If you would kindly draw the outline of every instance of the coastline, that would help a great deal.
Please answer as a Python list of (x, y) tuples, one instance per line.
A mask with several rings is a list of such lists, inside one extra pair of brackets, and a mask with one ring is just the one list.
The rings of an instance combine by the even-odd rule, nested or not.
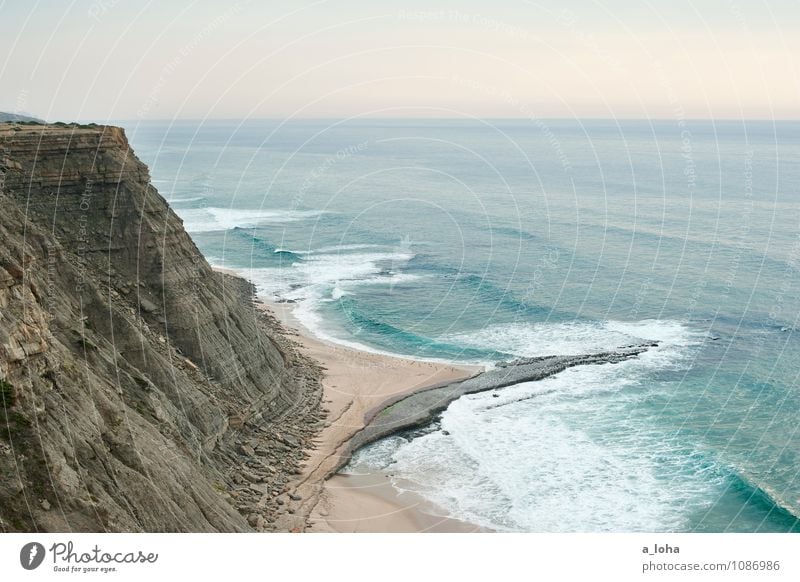
[[(553, 355), (524, 358), (498, 364), (492, 368), (428, 361), (351, 348), (317, 337), (293, 316), (293, 303), (277, 303), (255, 296), (254, 304), (283, 336), (285, 349), (294, 350), (315, 363), (322, 376), (322, 413), (326, 415), (319, 431), (311, 441), (306, 441), (306, 461), (295, 473), (296, 477), (280, 490), (264, 491), (259, 507), (276, 502), (283, 508), (273, 523), (276, 530), (295, 532), (461, 532), (492, 531), (480, 526), (437, 514), (447, 512), (420, 495), (393, 485), (392, 476), (379, 471), (356, 475), (338, 473), (356, 449), (397, 432), (430, 424), (453, 401), (465, 395), (499, 389), (521, 383), (542, 380), (574, 366), (610, 364), (636, 357), (659, 344), (657, 340), (632, 344), (604, 351), (562, 356)], [(231, 270), (217, 268), (221, 272), (236, 274)]]
[(273, 303), (257, 297), (256, 306), (278, 320), (289, 337), (306, 356), (319, 363), (323, 370), (323, 405), (327, 418), (298, 477), (289, 487), (287, 513), (280, 517), (277, 524), (289, 531), (328, 532), (461, 532), (487, 531), (478, 526), (454, 519), (436, 516), (434, 506), (417, 495), (397, 490), (384, 474), (342, 475), (336, 473), (349, 458), (353, 437), (362, 432), (377, 413), (393, 402), (412, 394), (467, 379), (482, 371), (478, 366), (460, 366), (396, 357), (353, 349), (316, 338), (292, 316), (291, 304)]
[(254, 305), (271, 319), (287, 340), (288, 349), (295, 349), (317, 364), (322, 374), (322, 412), (326, 415), (321, 429), (306, 451), (307, 460), (296, 473), (297, 477), (282, 490), (265, 492), (259, 505), (275, 500), (286, 509), (275, 521), (276, 529), (293, 532), (470, 532), (491, 530), (453, 518), (437, 516), (445, 511), (417, 494), (394, 486), (390, 475), (380, 472), (356, 475), (338, 473), (356, 449), (397, 432), (430, 423), (453, 401), (464, 395), (498, 389), (520, 383), (541, 380), (574, 366), (617, 363), (637, 356), (659, 343), (651, 342), (627, 345), (608, 351), (565, 356), (554, 355), (520, 359), (486, 370), (482, 367), (434, 362), (355, 349), (318, 338), (293, 316), (293, 304), (272, 302), (256, 296)]

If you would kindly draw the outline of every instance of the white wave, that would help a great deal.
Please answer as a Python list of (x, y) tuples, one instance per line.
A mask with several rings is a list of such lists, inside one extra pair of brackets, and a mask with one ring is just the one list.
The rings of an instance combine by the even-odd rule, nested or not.
[(400, 477), (396, 485), (418, 491), (452, 515), (495, 530), (528, 532), (675, 531), (684, 528), (688, 508), (704, 504), (703, 499), (713, 498), (712, 487), (687, 470), (680, 480), (676, 471), (670, 482), (662, 479), (659, 457), (666, 452), (655, 443), (599, 442), (586, 432), (553, 413), (530, 408), (529, 414), (520, 414), (522, 406), (497, 409), (498, 414), (474, 414), (465, 402), (444, 414), (442, 426), (449, 434), (436, 432), (405, 444), (396, 451), (390, 471)]
[(361, 244), (348, 244), (328, 246), (322, 247), (312, 252), (318, 253), (332, 253), (355, 250), (359, 250), (379, 248), (385, 248), (385, 245), (359, 243)]
[(501, 531), (563, 532), (568, 531), (675, 531), (685, 527), (687, 516), (713, 499), (720, 484), (701, 474), (693, 458), (677, 454), (669, 438), (619, 412), (621, 408), (646, 396), (653, 372), (669, 369), (685, 369), (702, 334), (676, 321), (650, 320), (635, 322), (616, 322), (495, 326), (475, 333), (449, 336), (471, 347), (501, 349), (521, 356), (585, 352), (649, 340), (661, 342), (637, 358), (614, 364), (578, 366), (541, 381), (523, 383), (496, 391), (463, 397), (451, 404), (441, 417), (442, 430), (411, 440), (382, 441), (358, 454), (356, 470), (385, 470), (395, 476), (394, 485), (400, 489), (413, 489), (440, 507), (448, 515)]
[(415, 255), (409, 252), (384, 252), (380, 253), (320, 254), (306, 255), (303, 259), (292, 264), (290, 268), (275, 268), (253, 269), (249, 271), (251, 279), (264, 293), (275, 298), (295, 300), (313, 299), (318, 300), (330, 296), (330, 292), (337, 286), (343, 289), (363, 284), (374, 284), (378, 283), (395, 284), (412, 280), (415, 276), (387, 270), (387, 264), (399, 270)]
[(322, 322), (316, 313), (321, 302), (340, 299), (360, 285), (399, 284), (414, 280), (417, 276), (387, 270), (386, 264), (400, 270), (414, 255), (409, 252), (384, 252), (380, 253), (320, 254), (304, 256), (302, 260), (293, 263), (290, 268), (257, 268), (246, 270), (243, 274), (255, 284), (260, 293), (273, 300), (288, 300), (299, 303), (295, 310), (295, 316), (310, 330), (318, 335), (322, 334)]
[(347, 292), (337, 285), (336, 285), (332, 291), (331, 294), (331, 299), (334, 300), (338, 300), (342, 298), (344, 296), (348, 294)]
[(346, 244), (344, 245), (337, 245), (322, 247), (318, 249), (308, 250), (295, 250), (282, 248), (278, 248), (273, 251), (275, 253), (285, 252), (300, 255), (322, 254), (343, 253), (348, 251), (381, 248), (387, 248), (383, 245), (371, 244)]
[(490, 326), (478, 331), (446, 335), (442, 340), (472, 348), (497, 350), (523, 357), (531, 357), (547, 355), (572, 355), (613, 348), (645, 341), (656, 341), (671, 345), (690, 345), (699, 341), (703, 337), (698, 332), (677, 321), (667, 320), (643, 320), (636, 322), (608, 321), (601, 322), (531, 323), (500, 324)]
[[(409, 359), (451, 364), (456, 362), (439, 358), (414, 357), (378, 349), (356, 340), (350, 333), (332, 328), (332, 324), (320, 315), (320, 308), (323, 304), (338, 300), (354, 292), (359, 285), (398, 284), (416, 280), (419, 276), (402, 273), (387, 273), (382, 264), (388, 261), (398, 268), (413, 257), (413, 253), (388, 253), (351, 254), (346, 256), (329, 254), (306, 257), (301, 261), (294, 263), (291, 268), (265, 268), (235, 269), (239, 274), (255, 284), (259, 294), (269, 300), (289, 301), (293, 303), (292, 315), (311, 335), (324, 341), (357, 350), (404, 359)], [(487, 364), (483, 362), (466, 362), (478, 366)]]
[(373, 443), (367, 447), (356, 450), (347, 465), (340, 470), (341, 473), (350, 474), (368, 474), (373, 473), (377, 470), (387, 469), (394, 461), (394, 457), (397, 449), (406, 443), (408, 439), (394, 434)]
[(168, 202), (171, 204), (180, 203), (185, 203), (199, 201), (204, 200), (204, 196), (195, 196), (197, 197), (174, 198), (168, 198)]
[[(563, 532), (568, 531), (676, 531), (684, 527), (688, 515), (713, 499), (719, 485), (691, 464), (698, 461), (677, 454), (669, 438), (635, 422), (619, 411), (626, 403), (637, 400), (648, 387), (650, 374), (663, 368), (688, 365), (681, 358), (691, 351), (692, 334), (673, 322), (640, 322), (632, 324), (608, 323), (601, 327), (615, 341), (630, 341), (631, 336), (664, 342), (637, 358), (614, 364), (579, 366), (538, 382), (524, 383), (493, 392), (464, 397), (452, 403), (441, 417), (441, 430), (413, 440), (380, 441), (380, 449), (361, 451), (356, 470), (384, 469), (395, 475), (396, 487), (415, 490), (440, 507), (449, 515), (501, 531)], [(589, 345), (599, 345), (591, 335)]]
[(253, 227), (265, 224), (294, 222), (316, 218), (324, 213), (320, 211), (281, 210), (247, 209), (238, 209), (211, 207), (196, 209), (176, 209), (177, 214), (184, 220), (184, 227), (189, 232), (208, 232), (233, 229), (237, 227), (244, 228)]

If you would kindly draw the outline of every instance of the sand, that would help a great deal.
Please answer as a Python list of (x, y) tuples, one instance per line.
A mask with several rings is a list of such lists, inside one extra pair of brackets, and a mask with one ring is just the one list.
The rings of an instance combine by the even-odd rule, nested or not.
[(352, 476), (334, 474), (348, 454), (347, 442), (380, 410), (397, 398), (432, 386), (445, 384), (472, 376), (482, 369), (476, 367), (459, 366), (387, 356), (348, 348), (315, 338), (291, 314), (291, 304), (262, 303), (264, 307), (280, 320), (306, 355), (320, 363), (324, 367), (323, 390), (323, 406), (329, 411), (326, 424), (310, 457), (293, 487), (298, 503), (293, 509), (298, 524), (306, 515), (310, 524), (305, 530), (315, 532), (414, 532), (427, 531), (448, 532), (477, 531), (478, 527), (459, 521), (435, 516), (435, 508), (412, 493), (399, 493), (382, 474)]
[(421, 533), (436, 532), (445, 533), (486, 531), (481, 528), (469, 523), (436, 515), (437, 508), (412, 492), (399, 492), (389, 481), (388, 477), (382, 474), (352, 475), (337, 474), (325, 482), (324, 491), (311, 516), (312, 524), (308, 531), (317, 532), (365, 533)]

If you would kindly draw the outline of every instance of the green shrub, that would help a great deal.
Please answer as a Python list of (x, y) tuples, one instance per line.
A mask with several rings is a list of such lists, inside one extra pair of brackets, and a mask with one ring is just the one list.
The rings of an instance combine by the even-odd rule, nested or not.
[(13, 407), (15, 403), (15, 395), (14, 390), (12, 385), (8, 383), (4, 380), (0, 380), (0, 405), (5, 409)]

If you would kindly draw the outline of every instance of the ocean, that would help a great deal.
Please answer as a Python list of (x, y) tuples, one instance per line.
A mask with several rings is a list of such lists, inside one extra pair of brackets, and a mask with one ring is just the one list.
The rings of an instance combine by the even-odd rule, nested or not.
[(500, 531), (567, 532), (571, 531), (800, 532), (800, 293), (800, 122), (660, 120), (355, 120), (333, 121), (205, 121), (123, 122), (136, 153), (150, 166), (154, 185), (173, 207), (209, 262), (249, 277), (266, 298), (293, 303), (295, 316), (318, 337), (361, 349), (433, 360), (488, 365), (525, 356), (583, 353), (654, 339), (660, 346), (628, 362), (571, 368), (546, 380), (460, 398), (429, 429), (387, 438), (357, 452), (347, 472), (386, 472), (398, 488), (418, 492), (444, 514)]

